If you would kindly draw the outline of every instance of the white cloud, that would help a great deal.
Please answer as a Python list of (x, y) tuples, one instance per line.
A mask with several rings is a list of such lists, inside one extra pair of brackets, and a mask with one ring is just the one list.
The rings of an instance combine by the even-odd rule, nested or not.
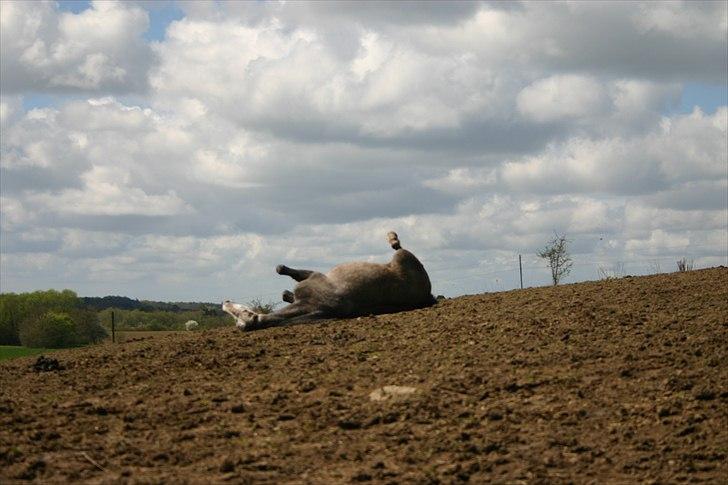
[(93, 132), (108, 132), (145, 133), (155, 128), (152, 124), (160, 119), (149, 109), (143, 109), (137, 106), (127, 106), (117, 101), (112, 97), (92, 98), (84, 102), (71, 102), (64, 105), (61, 114), (64, 123), (80, 131)]
[(648, 193), (686, 182), (725, 178), (728, 156), (726, 124), (728, 113), (723, 106), (713, 115), (706, 115), (697, 109), (690, 114), (663, 118), (660, 125), (644, 136), (605, 138), (595, 140), (590, 138), (573, 138), (562, 144), (553, 144), (542, 153), (522, 160), (505, 162), (501, 170), (502, 181), (514, 190), (554, 193), (565, 191), (572, 192), (588, 192), (593, 191), (620, 194)]
[(678, 83), (662, 83), (637, 79), (600, 80), (593, 76), (566, 74), (540, 79), (523, 88), (516, 98), (516, 105), (521, 115), (538, 123), (570, 123), (599, 135), (632, 134), (654, 125), (665, 108), (677, 105), (681, 89)]
[[(172, 108), (176, 99), (193, 97), (247, 126), (274, 130), (279, 135), (318, 127), (325, 134), (347, 133), (351, 136), (390, 138), (404, 133), (458, 127), (464, 118), (486, 108), (500, 93), (490, 74), (477, 65), (477, 59), (469, 55), (432, 55), (386, 34), (355, 28), (357, 48), (350, 58), (340, 58), (326, 33), (303, 27), (289, 28), (275, 20), (253, 26), (231, 22), (186, 19), (172, 25), (168, 32), (168, 41), (158, 47), (161, 61), (152, 78), (152, 84), (167, 108)], [(199, 67), (204, 57), (205, 75), (200, 75)]]
[(608, 139), (595, 140), (580, 138), (573, 138), (564, 143), (550, 146), (543, 153), (517, 161), (506, 162), (501, 170), (502, 181), (513, 190), (528, 192), (553, 193), (572, 192), (605, 192), (626, 194), (645, 191), (652, 191), (662, 186), (663, 182), (658, 161), (646, 155), (638, 140)]
[(705, 230), (718, 230), (725, 227), (728, 216), (728, 209), (722, 209), (706, 211), (696, 210), (677, 210), (666, 208), (659, 208), (642, 205), (639, 200), (625, 204), (625, 225), (624, 230), (625, 234), (642, 236), (646, 233), (656, 230), (669, 231), (675, 233)]
[(728, 6), (725, 2), (659, 1), (641, 3), (632, 17), (634, 24), (643, 32), (657, 31), (681, 38), (707, 37), (713, 40), (724, 41), (728, 28)]
[(33, 218), (33, 214), (28, 211), (19, 200), (8, 197), (0, 197), (0, 227), (7, 232), (15, 228), (14, 227), (31, 222)]
[(84, 183), (84, 189), (68, 189), (56, 194), (35, 194), (29, 196), (29, 200), (44, 205), (47, 211), (84, 215), (94, 215), (117, 216), (122, 215), (167, 216), (187, 213), (192, 210), (172, 189), (163, 194), (151, 195), (138, 188), (129, 185), (130, 179), (128, 173), (121, 170), (116, 170), (109, 167), (99, 167), (93, 166), (89, 172), (84, 173), (81, 177)]
[(519, 94), (517, 100), (518, 110), (525, 116), (539, 122), (547, 122), (595, 116), (606, 110), (608, 100), (605, 90), (601, 84), (593, 78), (575, 75), (558, 75), (539, 80), (524, 88)]
[(455, 194), (464, 195), (489, 189), (495, 190), (497, 182), (497, 170), (493, 168), (479, 168), (461, 167), (448, 170), (446, 175), (432, 179), (423, 181), (423, 185), (445, 192)]
[(21, 110), (22, 96), (6, 96), (2, 95), (0, 98), (0, 126), (4, 129), (17, 117)]
[[(425, 2), (416, 6), (390, 3), (183, 2), (187, 17), (171, 23), (163, 40), (147, 44), (141, 37), (149, 22), (142, 3), (101, 2), (79, 14), (62, 13), (52, 4), (2, 3), (2, 77), (0, 158), (3, 288), (22, 290), (76, 283), (81, 294), (127, 294), (141, 298), (218, 299), (265, 294), (273, 299), (291, 283), (272, 273), (277, 262), (323, 270), (344, 260), (384, 261), (391, 255), (383, 234), (393, 228), (429, 268), (436, 290), (447, 294), (502, 289), (519, 252), (527, 259), (533, 282), (541, 277), (533, 254), (557, 231), (569, 235), (578, 264), (575, 278), (596, 277), (592, 262), (642, 261), (691, 253), (702, 264), (725, 264), (728, 110), (674, 114), (686, 82), (725, 83), (725, 6), (721, 4), (564, 2), (490, 3)], [(36, 95), (53, 95), (45, 106)], [(23, 112), (23, 103), (39, 107)]]
[(61, 255), (73, 257), (82, 257), (87, 258), (97, 256), (105, 257), (118, 251), (122, 251), (129, 242), (131, 238), (127, 235), (113, 232), (108, 232), (88, 231), (76, 229), (64, 229), (59, 237), (61, 240)]
[(662, 84), (638, 79), (621, 79), (612, 83), (609, 89), (617, 121), (621, 123), (632, 122), (630, 127), (635, 128), (634, 121), (644, 124), (649, 123), (654, 115), (662, 111), (666, 105), (677, 104), (680, 88), (679, 84), (675, 83)]
[(2, 86), (5, 93), (29, 90), (68, 91), (92, 91), (109, 90), (121, 92), (140, 91), (146, 87), (146, 72), (153, 61), (150, 48), (143, 40), (142, 35), (148, 28), (149, 23), (146, 11), (133, 5), (114, 1), (97, 1), (81, 13), (59, 12), (54, 2), (44, 1), (4, 1), (1, 15)]
[(648, 138), (649, 148), (654, 157), (660, 160), (663, 171), (672, 181), (707, 180), (726, 178), (726, 166), (728, 162), (728, 146), (726, 140), (728, 136), (728, 107), (722, 106), (712, 115), (706, 115), (698, 107), (689, 115), (665, 118), (661, 124), (661, 131)]
[(222, 159), (215, 151), (201, 149), (197, 151), (194, 156), (192, 172), (195, 179), (209, 184), (241, 189), (259, 186), (259, 183), (249, 182), (250, 177), (243, 163), (232, 160), (228, 160)]
[[(609, 114), (608, 129), (636, 129), (677, 98), (680, 85), (665, 81), (664, 71), (676, 68), (672, 57), (702, 63), (704, 54), (695, 43), (677, 40), (667, 32), (640, 29), (631, 21), (634, 9), (600, 4), (555, 4), (548, 7), (532, 2), (508, 10), (499, 5), (474, 4), (460, 12), (456, 22), (441, 22), (435, 17), (420, 17), (415, 26), (396, 17), (384, 20), (383, 9), (353, 9), (344, 5), (338, 12), (321, 12), (314, 4), (249, 6), (223, 3), (217, 8), (186, 6), (193, 15), (169, 26), (167, 40), (156, 48), (161, 61), (151, 78), (159, 108), (174, 109), (180, 99), (193, 99), (247, 128), (270, 131), (280, 138), (337, 140), (342, 138), (366, 144), (389, 140), (416, 146), (425, 143), (430, 134), (451, 133), (466, 145), (473, 142), (478, 124), (490, 119), (494, 125), (513, 125), (513, 105), (526, 118), (519, 123), (588, 122), (590, 131), (604, 130), (604, 116)], [(633, 49), (610, 49), (609, 54), (621, 53), (609, 62), (617, 80), (605, 80), (598, 64), (608, 34), (623, 43), (639, 44), (665, 41), (664, 55), (649, 54), (660, 65), (648, 66), (642, 58), (636, 68)], [(518, 131), (529, 137), (527, 126), (514, 125), (507, 146), (518, 151)], [(721, 51), (721, 41), (696, 34), (706, 51)], [(714, 80), (713, 74), (700, 74), (696, 67), (709, 71), (716, 68), (714, 61), (689, 69), (700, 78)], [(375, 23), (363, 24), (360, 19), (372, 14), (383, 15)], [(674, 49), (670, 42), (681, 42), (696, 53)], [(567, 72), (549, 73), (552, 64), (568, 66)], [(652, 11), (649, 3), (638, 7)], [(579, 42), (572, 37), (578, 31)]]

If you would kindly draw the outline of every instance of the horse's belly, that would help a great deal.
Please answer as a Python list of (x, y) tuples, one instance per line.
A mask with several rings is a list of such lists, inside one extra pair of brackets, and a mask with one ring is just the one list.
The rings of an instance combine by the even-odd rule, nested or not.
[(384, 308), (397, 308), (411, 299), (408, 294), (410, 290), (402, 279), (385, 266), (368, 263), (352, 263), (338, 266), (326, 275), (335, 289), (343, 313), (350, 314), (360, 314), (379, 313)]

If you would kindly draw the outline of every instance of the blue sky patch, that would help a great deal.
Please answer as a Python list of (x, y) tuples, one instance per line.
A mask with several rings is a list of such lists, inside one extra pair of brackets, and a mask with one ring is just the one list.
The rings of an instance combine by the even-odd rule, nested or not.
[(77, 14), (91, 7), (91, 2), (87, 0), (62, 0), (58, 2), (58, 7), (60, 11), (67, 12), (71, 12)]
[(682, 96), (679, 111), (686, 113), (692, 112), (694, 106), (699, 106), (703, 112), (711, 114), (715, 112), (718, 107), (728, 105), (728, 85), (693, 83), (686, 83), (683, 88)]
[(22, 105), (24, 111), (29, 111), (36, 108), (57, 107), (64, 102), (68, 101), (69, 97), (65, 96), (45, 94), (31, 94), (23, 96)]
[(177, 6), (175, 2), (160, 2), (147, 9), (149, 14), (150, 26), (144, 36), (147, 41), (162, 41), (165, 37), (166, 30), (170, 23), (184, 18), (184, 12)]

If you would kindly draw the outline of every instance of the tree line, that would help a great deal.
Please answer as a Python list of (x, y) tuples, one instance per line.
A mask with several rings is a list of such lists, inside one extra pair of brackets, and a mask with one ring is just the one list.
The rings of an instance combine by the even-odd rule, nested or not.
[(100, 341), (107, 337), (106, 330), (99, 324), (96, 312), (84, 308), (76, 294), (70, 290), (50, 290), (18, 294), (12, 293), (0, 294), (0, 345), (23, 345), (29, 347), (46, 347), (51, 348), (72, 347)]
[(123, 310), (139, 310), (148, 312), (155, 311), (177, 312), (192, 311), (204, 308), (214, 312), (219, 305), (210, 303), (194, 302), (165, 302), (133, 299), (122, 296), (106, 296), (102, 297), (80, 297), (83, 306), (90, 309), (101, 310), (112, 308)]
[(141, 302), (124, 297), (80, 298), (75, 292), (66, 289), (61, 291), (51, 290), (26, 293), (0, 293), (0, 345), (22, 345), (28, 347), (61, 348), (79, 346), (98, 342), (108, 337), (111, 321), (111, 312), (114, 312), (116, 328), (120, 330), (183, 330), (186, 320), (196, 320), (200, 329), (221, 326), (227, 323), (223, 313), (211, 305), (194, 303), (166, 304), (159, 302)]

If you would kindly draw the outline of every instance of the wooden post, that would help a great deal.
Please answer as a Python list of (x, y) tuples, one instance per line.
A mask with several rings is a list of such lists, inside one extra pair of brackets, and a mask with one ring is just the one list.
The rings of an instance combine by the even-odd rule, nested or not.
[(111, 323), (112, 339), (112, 343), (115, 343), (115, 323), (114, 312), (112, 309), (111, 314)]
[(520, 254), (519, 255), (519, 264), (520, 282), (520, 288), (523, 289), (523, 281), (522, 262), (522, 258)]

